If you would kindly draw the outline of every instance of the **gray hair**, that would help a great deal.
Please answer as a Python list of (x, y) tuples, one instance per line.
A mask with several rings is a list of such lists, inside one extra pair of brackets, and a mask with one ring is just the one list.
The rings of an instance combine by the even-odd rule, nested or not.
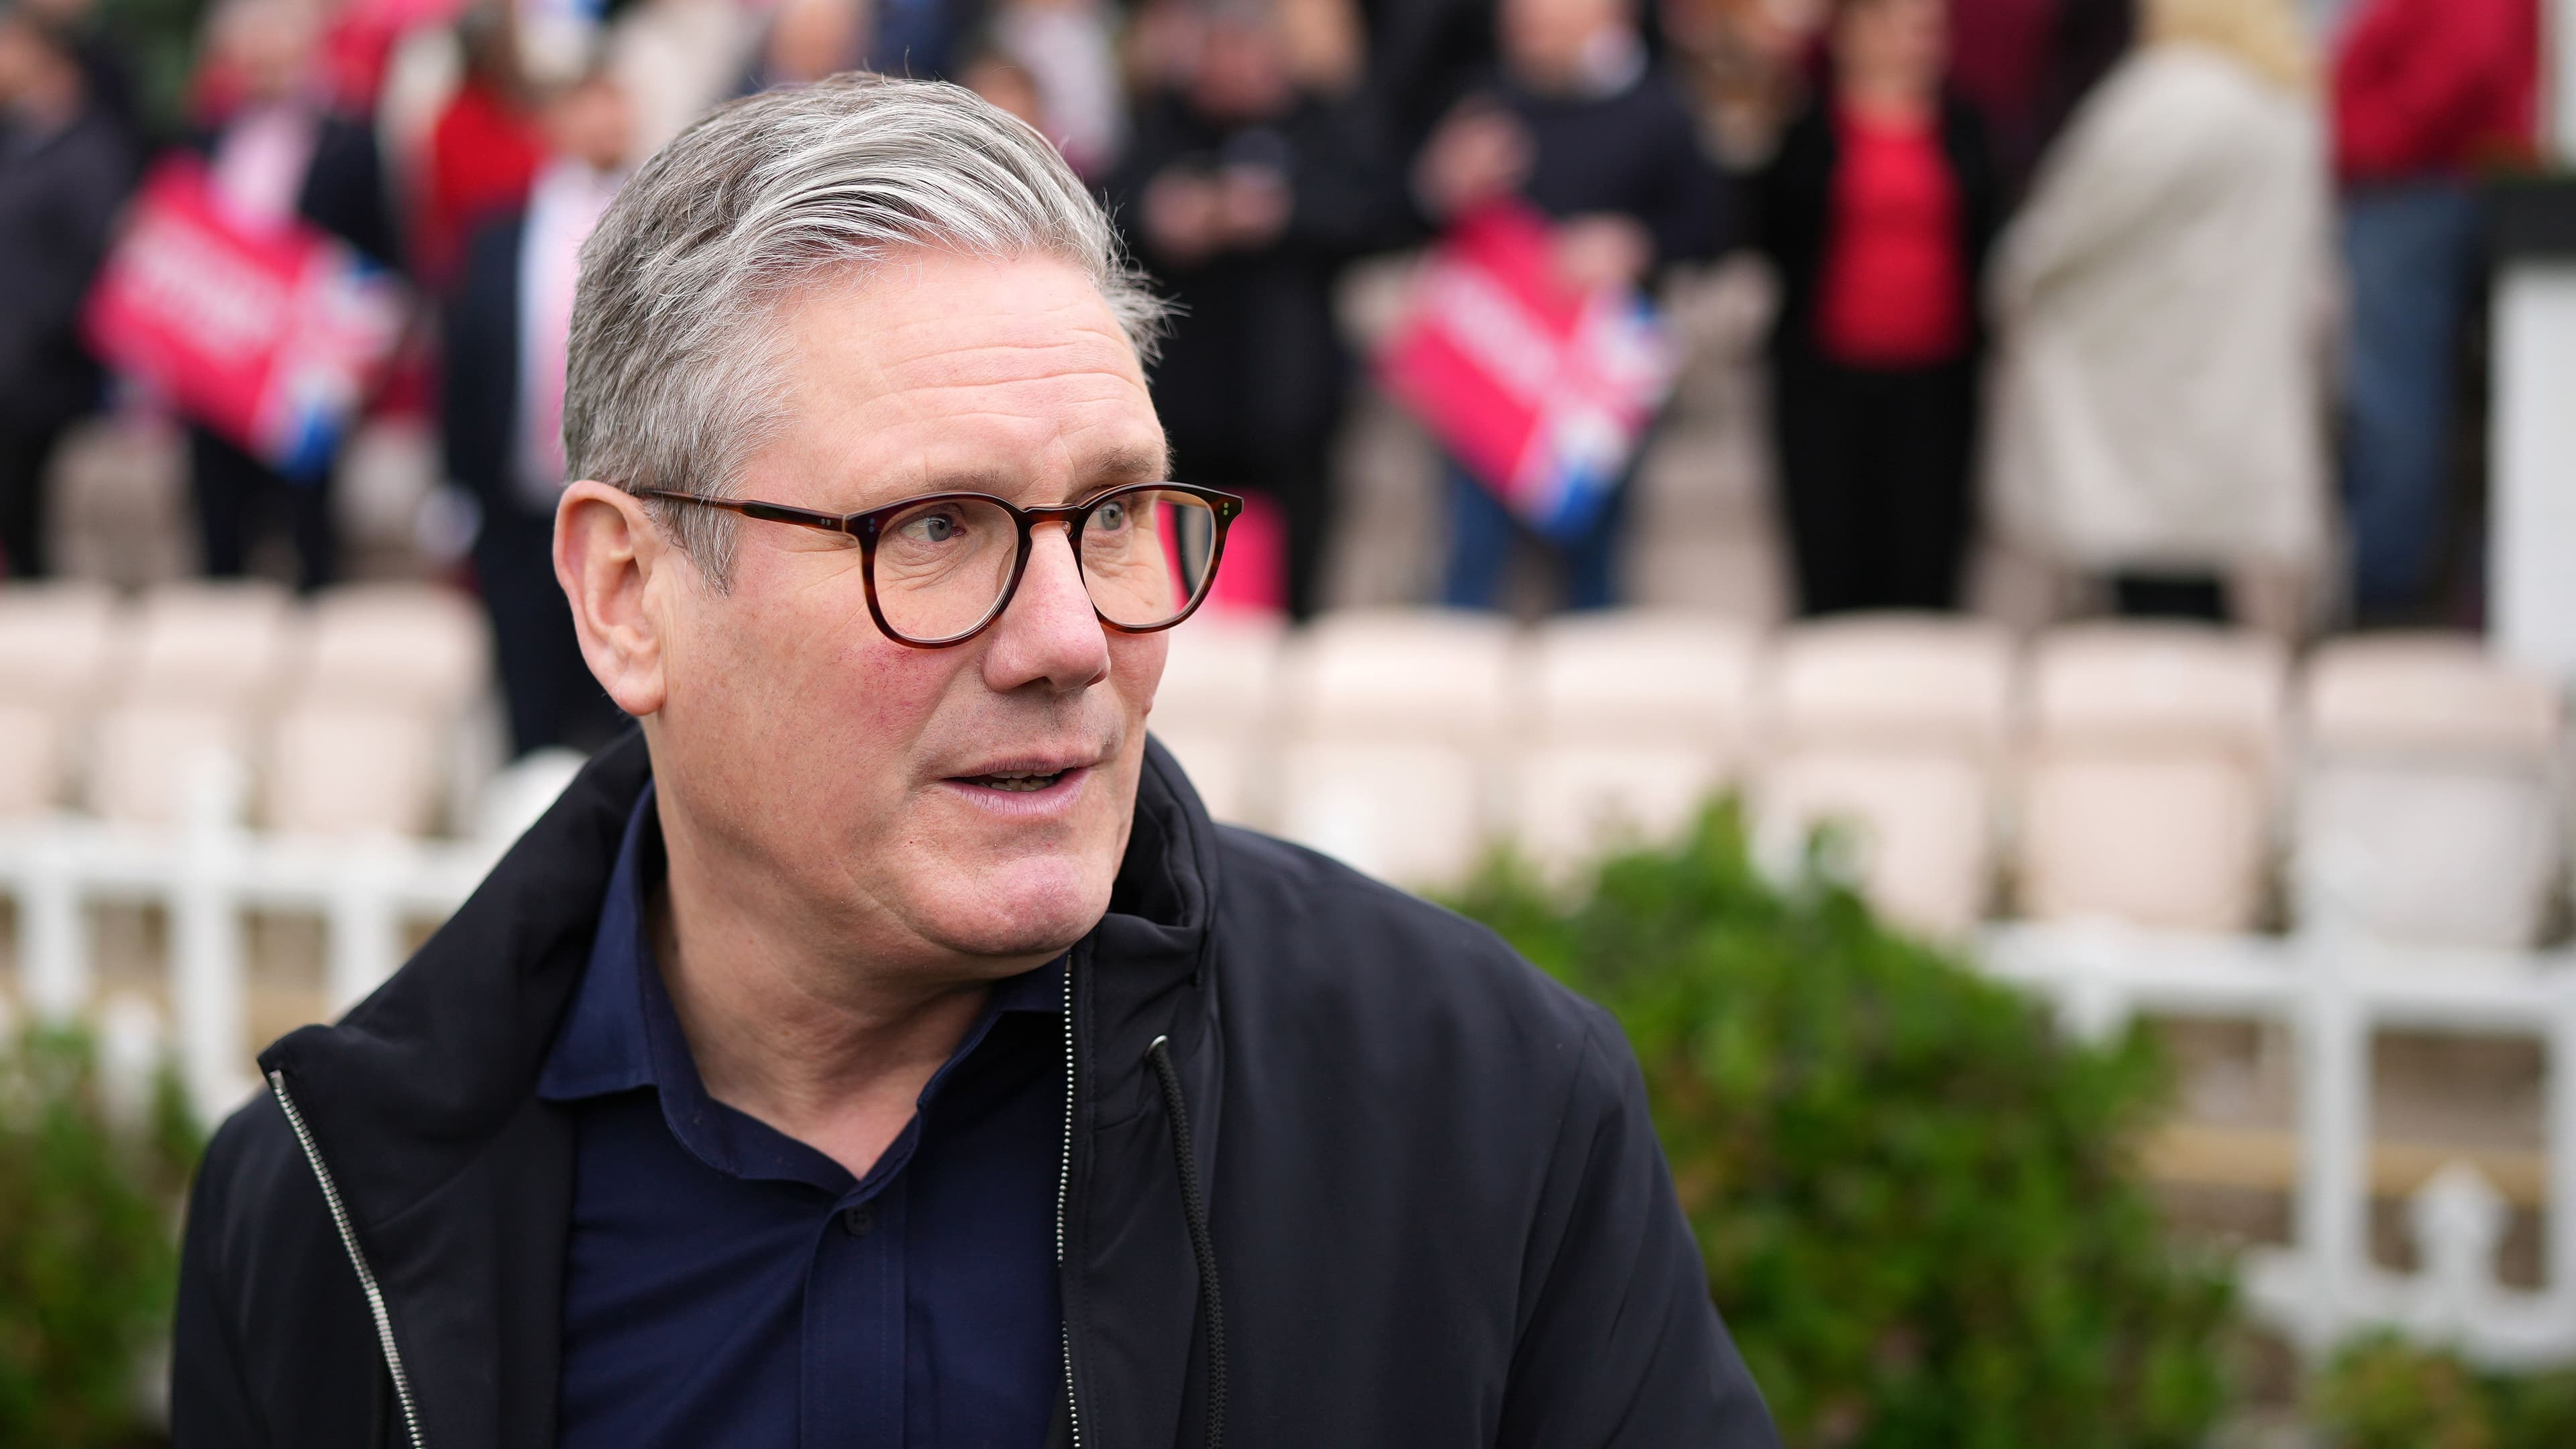
[[(1050, 143), (1031, 127), (957, 85), (853, 74), (743, 98), (714, 110), (653, 156), (623, 188), (580, 253), (562, 417), (569, 476), (603, 480), (631, 492), (657, 488), (722, 495), (784, 416), (776, 319), (784, 303), (832, 274), (921, 247), (1000, 259), (1051, 255), (1088, 273), (1142, 358), (1150, 358), (1166, 312), (1125, 254), (1107, 214)], [(719, 591), (728, 577), (737, 517), (721, 510), (656, 503), (655, 514)]]

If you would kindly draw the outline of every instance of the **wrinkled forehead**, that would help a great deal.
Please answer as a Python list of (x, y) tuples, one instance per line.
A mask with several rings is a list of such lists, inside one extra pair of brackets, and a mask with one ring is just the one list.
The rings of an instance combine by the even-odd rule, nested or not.
[(1098, 288), (1080, 268), (1050, 257), (993, 259), (924, 251), (810, 288), (780, 315), (786, 416), (754, 470), (784, 462), (795, 468), (813, 506), (854, 511), (918, 493), (968, 488), (1027, 502), (1059, 502), (1124, 482), (1155, 481), (1167, 472), (1167, 450), (1136, 351)]

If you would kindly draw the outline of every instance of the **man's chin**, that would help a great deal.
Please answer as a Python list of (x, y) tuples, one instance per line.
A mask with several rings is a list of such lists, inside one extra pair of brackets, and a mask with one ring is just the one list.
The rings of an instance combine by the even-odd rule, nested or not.
[(985, 873), (924, 903), (924, 933), (961, 954), (1002, 962), (1037, 964), (1071, 947), (1094, 928), (1107, 910), (1110, 878), (1092, 870), (1035, 868), (1039, 863), (1024, 862)]

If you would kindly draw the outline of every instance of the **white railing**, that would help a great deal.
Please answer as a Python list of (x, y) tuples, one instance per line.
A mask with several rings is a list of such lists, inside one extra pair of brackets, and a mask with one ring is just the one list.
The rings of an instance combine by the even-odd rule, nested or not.
[[(2504, 1368), (2576, 1359), (2576, 955), (2397, 946), (2331, 930), (2284, 937), (2195, 937), (2099, 925), (2006, 925), (1989, 930), (1981, 954), (1988, 971), (2050, 997), (2071, 1032), (2106, 1036), (2140, 1013), (2260, 1021), (2288, 1027), (2296, 1043), (2297, 1162), (2290, 1246), (2255, 1249), (2246, 1259), (2244, 1284), (2254, 1312), (2313, 1354), (2367, 1327), (2391, 1327), (2422, 1340), (2452, 1343), (2471, 1357)], [(2462, 1151), (2413, 1194), (2409, 1216), (2421, 1271), (2403, 1275), (2377, 1265), (2370, 1246), (2372, 1038), (2382, 1029), (2539, 1039), (2546, 1055), (2543, 1290), (2518, 1290), (2500, 1283), (2497, 1258), (2510, 1206)]]
[[(2101, 1037), (2141, 1014), (2278, 1022), (2297, 1041), (2297, 1161), (2291, 1246), (2253, 1251), (2244, 1278), (2253, 1309), (2307, 1351), (2325, 1350), (2361, 1328), (2385, 1324), (2502, 1366), (2576, 1358), (2576, 953), (2507, 953), (2396, 946), (2322, 929), (2288, 937), (2186, 936), (2102, 924), (1993, 926), (1977, 952), (1988, 972), (2050, 998), (2070, 1031)], [(214, 1121), (252, 1091), (245, 928), (254, 910), (318, 916), (325, 932), (325, 1015), (335, 1015), (393, 973), (411, 926), (445, 919), (564, 783), (577, 761), (559, 757), (526, 763), (496, 780), (472, 840), (305, 840), (251, 832), (242, 825), (242, 771), (217, 757), (194, 769), (179, 826), (154, 832), (67, 816), (0, 827), (0, 893), (14, 901), (21, 1004), (40, 1017), (101, 1016), (112, 1037), (158, 1032), (157, 1015), (100, 1002), (89, 912), (100, 904), (155, 905), (168, 913), (168, 1048), (201, 1117)], [(2387, 1028), (2540, 1039), (2547, 1055), (2544, 1290), (2503, 1287), (2495, 1262), (2509, 1207), (2462, 1153), (2414, 1194), (2411, 1218), (2422, 1271), (2400, 1275), (2374, 1263), (2369, 1244), (2371, 1038)], [(111, 1039), (110, 1063), (149, 1062), (153, 1049)]]
[[(245, 934), (250, 912), (263, 911), (319, 917), (326, 941), (323, 1016), (333, 1017), (368, 993), (400, 966), (409, 927), (451, 915), (512, 841), (566, 783), (578, 760), (554, 754), (534, 758), (497, 778), (486, 795), (473, 839), (311, 838), (255, 833), (242, 825), (246, 775), (237, 762), (211, 752), (191, 767), (176, 828), (146, 829), (67, 815), (0, 825), (0, 892), (16, 905), (15, 958), (22, 1006), (39, 1019), (78, 1019), (102, 1008), (90, 911), (101, 905), (158, 906), (167, 913), (168, 1038), (163, 1042), (202, 1121), (218, 1121), (254, 1089)], [(139, 1055), (131, 1042), (110, 1042), (109, 1060), (131, 1066)], [(126, 1037), (136, 1030), (133, 1012), (110, 1015)]]

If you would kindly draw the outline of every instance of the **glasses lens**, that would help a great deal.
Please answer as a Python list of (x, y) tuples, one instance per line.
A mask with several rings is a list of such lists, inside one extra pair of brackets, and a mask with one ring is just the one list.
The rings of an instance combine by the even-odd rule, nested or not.
[(956, 498), (925, 501), (890, 520), (878, 537), (874, 560), (874, 584), (878, 605), (893, 632), (917, 642), (938, 642), (974, 629), (993, 612), (1008, 587), (1017, 552), (1017, 529), (1007, 512), (989, 501)]
[(1082, 569), (1089, 595), (1102, 617), (1113, 624), (1138, 629), (1167, 624), (1186, 612), (1205, 589), (1213, 571), (1218, 520), (1215, 510), (1200, 498), (1174, 490), (1148, 487), (1122, 491), (1099, 501), (1086, 517), (1081, 537)]

